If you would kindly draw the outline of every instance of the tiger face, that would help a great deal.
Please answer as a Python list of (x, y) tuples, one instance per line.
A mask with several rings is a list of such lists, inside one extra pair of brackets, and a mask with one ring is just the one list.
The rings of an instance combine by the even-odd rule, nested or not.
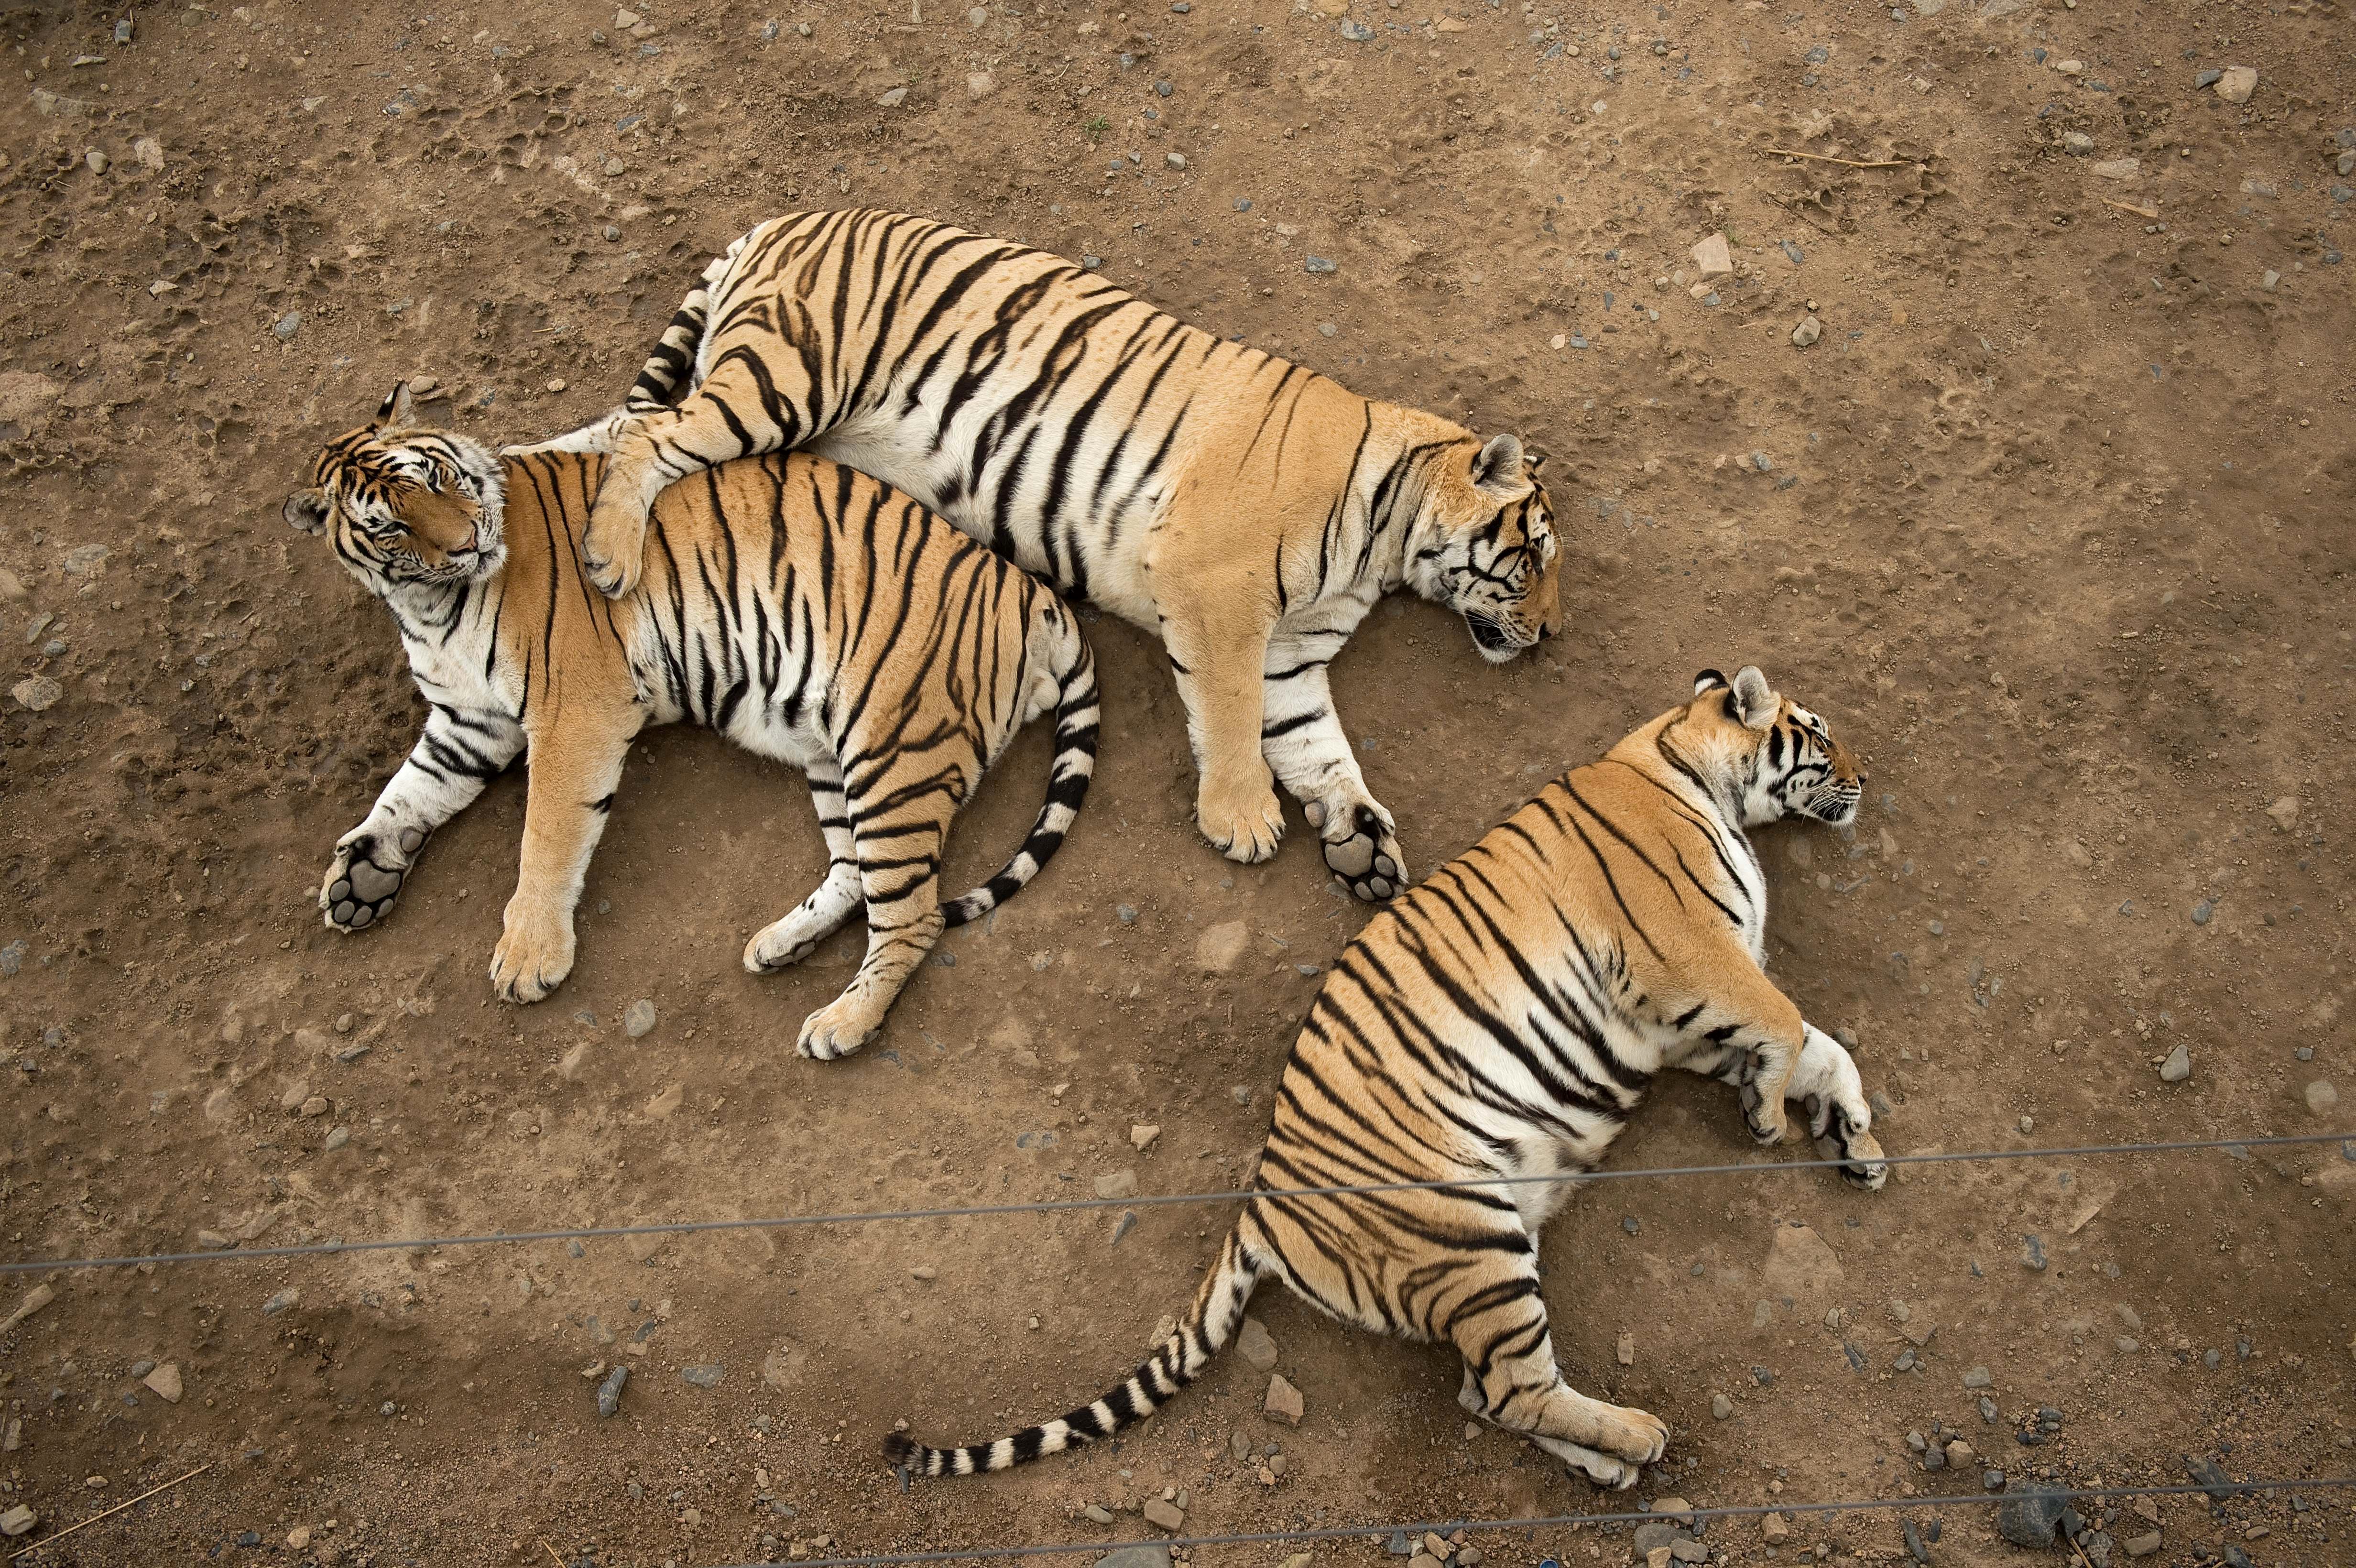
[(330, 532), (333, 548), (353, 575), (380, 595), (412, 584), (454, 584), (485, 580), (498, 573), (507, 559), (502, 527), (504, 496), (498, 464), (488, 451), (461, 434), (415, 428), (412, 400), (404, 382), (384, 400), (372, 422), (330, 442), (314, 464), (313, 486), (289, 496), (282, 511), (290, 525), (309, 535)]
[(1469, 440), (1444, 452), (1426, 498), (1423, 539), (1411, 556), (1409, 583), (1425, 598), (1450, 607), (1461, 614), (1482, 657), (1503, 664), (1560, 627), (1557, 539), (1553, 512), (1539, 474), (1544, 456), (1526, 453), (1518, 437), (1505, 433), (1476, 448)]
[(1820, 716), (1773, 691), (1757, 667), (1743, 667), (1730, 683), (1716, 669), (1702, 670), (1695, 681), (1695, 697), (1686, 711), (1688, 723), (1697, 721), (1721, 750), (1721, 761), (1740, 798), (1743, 826), (1751, 827), (1797, 814), (1837, 827), (1847, 827), (1856, 820), (1867, 777), (1849, 751), (1833, 736)]

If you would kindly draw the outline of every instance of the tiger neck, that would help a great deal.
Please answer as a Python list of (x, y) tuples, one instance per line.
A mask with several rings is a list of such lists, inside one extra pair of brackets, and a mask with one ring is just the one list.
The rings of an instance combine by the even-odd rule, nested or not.
[(1366, 486), (1367, 521), (1375, 569), (1380, 572), (1382, 592), (1388, 593), (1407, 585), (1408, 563), (1436, 523), (1426, 516), (1428, 452), (1470, 437), (1470, 431), (1442, 417), (1403, 405), (1370, 400), (1371, 420), (1377, 440), (1369, 443), (1370, 453), (1360, 461), (1356, 481)]

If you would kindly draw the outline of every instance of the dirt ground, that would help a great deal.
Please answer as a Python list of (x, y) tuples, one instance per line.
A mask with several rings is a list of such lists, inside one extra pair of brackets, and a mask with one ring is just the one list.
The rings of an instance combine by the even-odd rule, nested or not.
[[(534, 0), (453, 11), (273, 3), (181, 10), (15, 5), (0, 19), (19, 90), (0, 94), (0, 648), (1, 1260), (1070, 1198), (1130, 1170), (1143, 1194), (1224, 1188), (1247, 1175), (1294, 1023), (1366, 911), (1334, 891), (1301, 827), (1269, 866), (1231, 868), (1196, 839), (1183, 716), (1156, 650), (1129, 626), (1097, 621), (1108, 715), (1097, 789), (1064, 856), (988, 929), (952, 933), (863, 1055), (824, 1066), (791, 1056), (795, 1026), (850, 974), (855, 933), (783, 977), (746, 976), (739, 947), (819, 877), (825, 855), (798, 779), (690, 731), (648, 736), (589, 878), (573, 977), (533, 1008), (495, 1005), (484, 973), (513, 871), (524, 789), (511, 775), (439, 837), (386, 929), (339, 938), (313, 907), (324, 863), (406, 750), (421, 716), (388, 617), (278, 510), (322, 437), (361, 420), (400, 375), (437, 377), (451, 423), (490, 440), (543, 436), (609, 407), (707, 253), (795, 206), (905, 207), (1076, 256), (1205, 325), (1544, 448), (1569, 543), (1566, 635), (1496, 670), (1440, 610), (1392, 601), (1337, 667), (1338, 699), (1418, 870), (1458, 852), (1536, 786), (1677, 699), (1697, 667), (1757, 661), (1864, 753), (1874, 782), (1855, 835), (1771, 829), (1777, 976), (1815, 1022), (1851, 1032), (1893, 1152), (2329, 1132), (2356, 1123), (2347, 969), (2351, 450), (2351, 16), (2345, 4), (1486, 5), (1327, 4), (760, 5)], [(1186, 1534), (1610, 1510), (1673, 1493), (1701, 1505), (1979, 1492), (1981, 1466), (2091, 1485), (2352, 1473), (2356, 1145), (1919, 1168), (1870, 1196), (1810, 1172), (1601, 1185), (1547, 1232), (1557, 1341), (1580, 1387), (1664, 1415), (1670, 1455), (1636, 1492), (1604, 1498), (1501, 1434), (1465, 1436), (1450, 1353), (1344, 1335), (1285, 1298), (1258, 1305), (1308, 1414), (1297, 1430), (1261, 1414), (1267, 1375), (1236, 1354), (1128, 1441), (1000, 1477), (896, 1488), (874, 1446), (896, 1419), (935, 1440), (984, 1437), (1096, 1395), (1187, 1297), (1230, 1209), (1018, 1216), (16, 1275), (0, 1313), (46, 1281), (57, 1298), (0, 1337), (0, 1509), (34, 1508), (41, 1538), (205, 1463), (208, 1471), (28, 1562), (661, 1565), (1160, 1535), (1137, 1508), (1182, 1488)], [(2356, 1563), (2356, 1496), (2326, 1490), (2158, 1503), (2158, 1563)], [(1754, 1160), (1722, 1090), (1668, 1084), (1613, 1157), (1624, 1168)], [(1889, 1512), (1710, 1527), (1718, 1562), (1902, 1556)], [(958, 827), (952, 873), (993, 868), (1035, 810), (1048, 748), (1034, 731)], [(1628, 1561), (1622, 1530), (1481, 1534), (1494, 1560)], [(1986, 1509), (1947, 1509), (1935, 1563), (2006, 1561)], [(1924, 1473), (1908, 1432), (1969, 1444), (1964, 1472)], [(1695, 244), (1718, 230), (1737, 264), (1697, 300)], [(1197, 1548), (1195, 1562), (1276, 1568), (1292, 1546)], [(635, 1369), (616, 1419), (594, 1413), (595, 1363)], [(1202, 934), (1238, 921), (1249, 938), (1229, 969), (1205, 968)], [(2240, 108), (2195, 80), (2232, 64), (2260, 73)], [(1386, 1562), (1381, 1539), (1314, 1545), (1313, 1562)], [(2120, 1543), (2155, 1527), (2119, 1506), (2096, 1511)], [(145, 1360), (177, 1367), (177, 1403), (139, 1381)]]

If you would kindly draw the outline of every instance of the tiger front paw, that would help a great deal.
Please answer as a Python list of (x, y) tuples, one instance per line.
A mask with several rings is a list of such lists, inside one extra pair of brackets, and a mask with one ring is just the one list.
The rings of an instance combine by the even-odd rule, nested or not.
[(388, 917), (405, 880), (406, 874), (429, 835), (423, 829), (411, 826), (386, 836), (366, 828), (356, 829), (341, 839), (322, 884), (318, 899), (327, 926), (349, 933), (368, 928)]
[(643, 509), (634, 506), (625, 485), (617, 485), (610, 467), (593, 505), (589, 522), (582, 537), (581, 556), (584, 570), (595, 588), (607, 598), (618, 599), (637, 590), (641, 576), (646, 520)]
[(800, 1029), (796, 1052), (808, 1059), (822, 1061), (834, 1060), (856, 1051), (880, 1029), (884, 1013), (858, 993), (856, 986), (850, 991), (809, 1016)]
[(1882, 1157), (1882, 1148), (1869, 1130), (1872, 1111), (1862, 1096), (1852, 1093), (1836, 1096), (1812, 1095), (1806, 1100), (1811, 1133), (1820, 1159), (1841, 1161), (1839, 1175), (1849, 1184), (1865, 1190), (1879, 1190), (1887, 1181), (1890, 1167)]
[(1358, 804), (1344, 810), (1331, 808), (1320, 802), (1309, 802), (1302, 808), (1311, 826), (1321, 832), (1324, 861), (1360, 901), (1384, 901), (1404, 891), (1407, 885), (1402, 856), (1388, 815), (1372, 805)]
[(1205, 837), (1227, 858), (1246, 864), (1264, 861), (1275, 853), (1283, 834), (1282, 811), (1275, 792), (1263, 776), (1255, 786), (1232, 785), (1222, 787), (1205, 784), (1198, 795), (1198, 827)]
[(575, 936), (568, 912), (515, 900), (507, 907), (503, 934), (494, 953), (489, 972), (497, 995), (503, 1000), (524, 1005), (539, 1001), (554, 990), (569, 974), (575, 954)]

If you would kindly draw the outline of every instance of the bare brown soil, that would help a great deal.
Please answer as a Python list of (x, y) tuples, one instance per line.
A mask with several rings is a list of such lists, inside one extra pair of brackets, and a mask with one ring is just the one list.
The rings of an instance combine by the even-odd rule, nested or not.
[[(1265, 1), (853, 10), (652, 3), (643, 39), (591, 0), (460, 9), (273, 3), (137, 14), (59, 5), (1, 11), (0, 178), (0, 646), (42, 710), (0, 701), (0, 1256), (10, 1260), (538, 1227), (1063, 1199), (1131, 1167), (1143, 1192), (1222, 1188), (1246, 1174), (1294, 1022), (1365, 911), (1333, 892), (1301, 829), (1268, 867), (1233, 869), (1195, 839), (1183, 717), (1154, 649), (1098, 621), (1108, 715), (1098, 786), (1065, 855), (988, 929), (953, 934), (862, 1056), (820, 1066), (790, 1056), (796, 1023), (847, 976), (854, 936), (785, 977), (747, 976), (738, 949), (819, 877), (825, 858), (798, 779), (690, 732), (649, 736), (591, 875), (575, 976), (542, 1006), (497, 1007), (486, 981), (524, 798), (511, 777), (440, 837), (387, 929), (340, 939), (312, 904), (329, 851), (406, 750), (420, 715), (386, 618), (277, 508), (321, 437), (364, 417), (398, 375), (438, 377), (451, 421), (491, 440), (541, 436), (607, 408), (706, 254), (797, 204), (903, 207), (1079, 255), (1167, 306), (1383, 395), (1535, 439), (1569, 528), (1569, 635), (1500, 671), (1430, 606), (1378, 611), (1338, 667), (1339, 699), (1419, 869), (1459, 851), (1535, 786), (1677, 698), (1697, 667), (1757, 661), (1866, 752), (1874, 784), (1856, 837), (1773, 829), (1777, 976), (1816, 1022), (1853, 1031), (1893, 1152), (2329, 1131), (2352, 1120), (2348, 924), (2351, 266), (2334, 132), (2356, 123), (2344, 4), (1951, 4), (1578, 7), (1357, 3), (1350, 22)], [(44, 1535), (207, 1461), (209, 1472), (34, 1558), (43, 1563), (651, 1564), (1156, 1534), (1078, 1513), (1185, 1488), (1188, 1532), (1603, 1509), (1672, 1492), (1705, 1504), (1978, 1490), (1976, 1475), (1922, 1474), (1903, 1440), (1942, 1420), (2001, 1468), (2121, 1486), (2181, 1480), (2186, 1455), (2268, 1477), (2349, 1474), (2356, 1151), (2323, 1147), (1917, 1170), (1874, 1197), (1811, 1173), (1601, 1186), (1548, 1232), (1558, 1343), (1581, 1387), (1664, 1414), (1671, 1455), (1640, 1492), (1606, 1499), (1502, 1435), (1464, 1439), (1449, 1353), (1345, 1336), (1280, 1298), (1259, 1306), (1308, 1413), (1297, 1431), (1260, 1415), (1265, 1378), (1236, 1357), (1119, 1447), (900, 1495), (873, 1450), (895, 1419), (937, 1439), (981, 1437), (1096, 1394), (1188, 1295), (1226, 1209), (1019, 1217), (22, 1275), (58, 1299), (0, 1339), (1, 1507), (34, 1506)], [(2163, 1564), (2233, 1548), (2262, 1564), (2356, 1562), (2349, 1494), (2165, 1500)], [(1629, 1168), (1747, 1158), (1735, 1108), (1699, 1083), (1669, 1085), (1614, 1157)], [(1028, 735), (957, 829), (953, 870), (979, 876), (1020, 837), (1045, 774), (1045, 734)], [(1865, 1563), (1900, 1551), (1890, 1514), (1799, 1520), (1791, 1542)], [(1624, 1533), (1484, 1534), (1492, 1559), (1625, 1562)], [(1968, 1509), (1949, 1513), (1939, 1563), (2012, 1557)], [(2247, 62), (2262, 80), (2243, 109), (2193, 87), (2195, 69)], [(1718, 229), (1740, 269), (1697, 302), (1692, 246)], [(632, 1365), (621, 1416), (597, 1420), (586, 1366)], [(1249, 932), (1235, 968), (1205, 972), (1198, 939), (1231, 920)], [(1758, 1525), (1713, 1528), (1720, 1562), (1764, 1561)], [(1288, 1460), (1274, 1486), (1230, 1456), (1232, 1434)], [(131, 1376), (151, 1357), (182, 1371), (177, 1405)], [(2066, 1418), (2042, 1447), (2012, 1436), (2044, 1404)], [(1377, 1562), (1380, 1541), (1316, 1546), (1317, 1561)], [(1274, 1568), (1285, 1546), (1194, 1554)], [(1987, 1367), (1995, 1425), (1961, 1381)]]

